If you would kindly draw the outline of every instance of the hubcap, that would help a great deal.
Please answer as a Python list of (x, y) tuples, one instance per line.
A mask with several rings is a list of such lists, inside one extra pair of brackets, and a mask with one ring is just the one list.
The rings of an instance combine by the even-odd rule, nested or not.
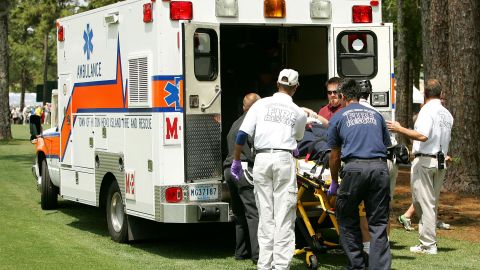
[(110, 212), (113, 228), (116, 232), (120, 232), (122, 228), (124, 219), (124, 210), (122, 201), (121, 196), (119, 192), (115, 192), (112, 197), (111, 204), (111, 214)]

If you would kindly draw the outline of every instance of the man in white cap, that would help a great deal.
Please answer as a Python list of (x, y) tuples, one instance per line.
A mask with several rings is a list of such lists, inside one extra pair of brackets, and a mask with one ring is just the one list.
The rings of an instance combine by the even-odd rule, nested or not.
[(280, 72), (277, 83), (278, 92), (272, 96), (257, 101), (250, 109), (246, 115), (237, 135), (233, 161), (231, 168), (232, 175), (238, 179), (243, 173), (240, 157), (240, 153), (248, 135), (254, 136), (254, 146), (256, 154), (253, 171), (254, 189), (259, 215), (258, 239), (259, 245), (259, 257), (257, 265), (258, 269), (288, 269), (295, 251), (295, 239), (294, 228), (296, 213), (297, 192), (296, 177), (296, 165), (293, 153), (297, 147), (297, 141), (303, 138), (305, 126), (307, 119), (305, 112), (292, 102), (292, 98), (298, 86), (298, 72), (291, 69), (285, 69)]

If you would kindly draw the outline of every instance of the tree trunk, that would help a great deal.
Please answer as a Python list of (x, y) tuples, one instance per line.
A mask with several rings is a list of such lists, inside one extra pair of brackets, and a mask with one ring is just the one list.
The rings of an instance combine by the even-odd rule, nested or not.
[(0, 140), (8, 140), (12, 139), (11, 130), (11, 122), (9, 100), (9, 90), (8, 88), (9, 82), (8, 46), (8, 1), (4, 1), (6, 2), (0, 3)]
[(47, 100), (48, 86), (48, 40), (48, 30), (44, 35), (44, 45), (43, 60), (44, 64), (43, 73), (43, 105), (45, 105)]
[[(400, 122), (402, 126), (408, 126), (408, 117), (409, 119), (408, 110), (408, 85), (410, 72), (409, 71), (409, 67), (407, 55), (406, 40), (406, 32), (404, 10), (405, 3), (404, 0), (397, 0), (397, 36), (398, 40), (397, 49), (397, 59), (398, 67), (396, 79), (396, 111), (395, 115), (398, 122)], [(398, 143), (408, 145), (410, 144), (409, 140), (405, 137), (401, 135), (398, 135)]]
[[(447, 171), (445, 187), (450, 190), (455, 190), (478, 194), (480, 190), (480, 145), (479, 141), (480, 135), (480, 14), (478, 1), (449, 1), (448, 12), (449, 39), (448, 58), (451, 67), (448, 73), (451, 87), (445, 88), (447, 95), (447, 107), (454, 117), (454, 124), (449, 153), (459, 159)], [(443, 54), (438, 54), (436, 58), (447, 58)]]
[(448, 55), (449, 45), (448, 13), (448, 0), (423, 0), (422, 5), (423, 38), (424, 66), (424, 75), (425, 81), (429, 79), (438, 79), (446, 90), (450, 89), (449, 76), (450, 67)]
[(22, 67), (21, 70), (21, 88), (20, 107), (20, 112), (23, 112), (23, 108), (25, 107), (25, 95), (27, 84), (27, 71), (25, 67)]

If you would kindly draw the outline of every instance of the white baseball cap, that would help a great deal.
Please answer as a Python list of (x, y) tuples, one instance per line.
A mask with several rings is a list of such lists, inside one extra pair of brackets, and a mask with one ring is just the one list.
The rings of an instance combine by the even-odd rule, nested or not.
[[(298, 85), (298, 72), (292, 69), (284, 69), (279, 73), (278, 79), (277, 83), (278, 81), (279, 84), (291, 86)], [(287, 78), (287, 81), (285, 81), (281, 80), (285, 77)]]

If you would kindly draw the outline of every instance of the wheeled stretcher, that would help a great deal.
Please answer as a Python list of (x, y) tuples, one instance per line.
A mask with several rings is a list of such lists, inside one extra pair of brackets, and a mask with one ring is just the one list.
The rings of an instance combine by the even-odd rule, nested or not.
[(327, 249), (336, 248), (340, 247), (338, 241), (339, 229), (335, 214), (335, 196), (327, 197), (327, 191), (331, 182), (330, 171), (321, 167), (323, 166), (310, 161), (306, 161), (300, 158), (297, 162), (297, 181), (298, 187), (296, 228), (302, 239), (297, 239), (295, 255), (306, 254), (306, 262), (308, 269), (316, 269), (318, 266), (318, 259), (316, 254), (326, 252)]

